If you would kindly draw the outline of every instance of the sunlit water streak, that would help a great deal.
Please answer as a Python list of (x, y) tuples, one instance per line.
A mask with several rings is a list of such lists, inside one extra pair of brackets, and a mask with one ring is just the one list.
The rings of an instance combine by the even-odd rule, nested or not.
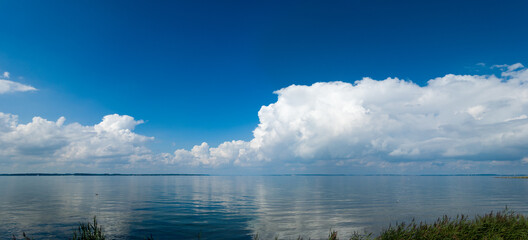
[(453, 216), (464, 214), (471, 216), (504, 209), (506, 205), (517, 212), (528, 214), (528, 179), (503, 179), (486, 176), (2, 176), (0, 180), (0, 239), (9, 239), (12, 234), (20, 235), (24, 232), (36, 239), (68, 238), (78, 223), (96, 216), (109, 239), (141, 239), (152, 234), (155, 239), (198, 239), (198, 234), (203, 239), (249, 239), (257, 233), (266, 240), (278, 236), (282, 239), (296, 239), (298, 235), (315, 239), (326, 237), (330, 229), (337, 230), (343, 238), (355, 231), (378, 232), (390, 224), (415, 219), (430, 222), (445, 214)]

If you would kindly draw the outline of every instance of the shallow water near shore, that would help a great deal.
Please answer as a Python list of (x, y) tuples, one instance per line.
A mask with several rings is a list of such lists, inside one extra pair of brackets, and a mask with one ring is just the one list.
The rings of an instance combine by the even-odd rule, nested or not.
[(95, 215), (109, 239), (142, 239), (151, 234), (156, 239), (199, 239), (232, 239), (251, 239), (257, 232), (263, 240), (277, 236), (282, 239), (295, 239), (300, 235), (306, 238), (318, 239), (326, 237), (331, 229), (338, 231), (340, 237), (345, 238), (355, 231), (377, 232), (397, 222), (415, 220), (431, 222), (446, 214), (454, 217), (458, 214), (474, 215), (503, 210), (506, 206), (518, 213), (528, 214), (528, 181), (523, 179), (496, 178), (488, 176), (0, 176), (0, 239), (8, 239), (14, 234), (19, 236), (24, 232), (34, 239), (68, 238), (79, 222), (89, 221)]

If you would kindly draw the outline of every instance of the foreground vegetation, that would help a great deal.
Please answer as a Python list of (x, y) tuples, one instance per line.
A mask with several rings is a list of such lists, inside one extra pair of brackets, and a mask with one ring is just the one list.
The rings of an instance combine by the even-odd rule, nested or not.
[(472, 220), (463, 215), (458, 216), (454, 219), (445, 216), (430, 224), (412, 222), (408, 224), (403, 223), (389, 228), (381, 232), (380, 236), (375, 238), (370, 238), (370, 236), (363, 236), (356, 234), (350, 239), (354, 240), (373, 239), (379, 240), (406, 239), (483, 239), (491, 240), (500, 239), (528, 239), (528, 218), (522, 215), (513, 212), (506, 209), (505, 211), (494, 213), (492, 212), (483, 216), (477, 216)]
[[(446, 239), (483, 239), (487, 240), (512, 239), (528, 239), (528, 218), (520, 214), (516, 214), (512, 211), (507, 209), (496, 213), (492, 212), (483, 216), (477, 216), (473, 219), (469, 219), (467, 216), (461, 215), (453, 219), (445, 216), (431, 224), (411, 222), (407, 224), (403, 223), (392, 226), (382, 231), (377, 237), (373, 237), (373, 233), (365, 234), (354, 233), (351, 237), (345, 239), (356, 240), (396, 240), (419, 239), (427, 240)], [(70, 239), (75, 240), (105, 240), (106, 238), (101, 228), (94, 217), (93, 222), (85, 223), (80, 223), (77, 229), (75, 229)], [(331, 231), (327, 240), (338, 240), (338, 233), (335, 231)], [(22, 240), (32, 240), (24, 232)], [(261, 240), (258, 234), (253, 237), (253, 240)], [(150, 240), (155, 239), (151, 236), (144, 239)], [(302, 237), (298, 237), (297, 240), (302, 240)], [(14, 235), (13, 240), (17, 239)]]

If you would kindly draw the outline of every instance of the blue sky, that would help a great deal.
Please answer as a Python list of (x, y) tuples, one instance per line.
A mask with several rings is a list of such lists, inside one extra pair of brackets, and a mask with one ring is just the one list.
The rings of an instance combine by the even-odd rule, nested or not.
[[(451, 74), (487, 76), (519, 72), (515, 77), (505, 76), (501, 81), (516, 78), (523, 79), (522, 68), (492, 67), (496, 65), (527, 64), (528, 4), (524, 1), (310, 1), (75, 1), (0, 1), (0, 30), (0, 72), (9, 72), (2, 79), (34, 87), (34, 91), (13, 91), (0, 95), (0, 112), (17, 116), (16, 124), (29, 124), (35, 116), (54, 123), (62, 116), (66, 117), (65, 125), (76, 123), (82, 126), (96, 126), (107, 115), (130, 116), (139, 123), (130, 125), (130, 119), (117, 119), (127, 122), (125, 129), (138, 136), (153, 137), (147, 141), (127, 142), (133, 149), (142, 147), (142, 167), (135, 166), (129, 156), (139, 154), (125, 151), (115, 155), (82, 156), (78, 162), (68, 154), (60, 164), (53, 161), (65, 155), (67, 145), (81, 147), (82, 142), (66, 140), (53, 146), (34, 143), (40, 149), (47, 149), (48, 158), (25, 154), (20, 146), (7, 147), (0, 160), (5, 172), (22, 171), (94, 171), (120, 172), (133, 171), (203, 172), (238, 173), (247, 165), (257, 173), (334, 171), (334, 168), (316, 168), (309, 164), (320, 161), (344, 161), (341, 166), (349, 160), (368, 162), (383, 158), (381, 152), (393, 152), (401, 148), (368, 150), (375, 153), (357, 155), (357, 143), (349, 142), (342, 147), (351, 151), (347, 153), (313, 154), (304, 155), (299, 149), (283, 156), (296, 163), (274, 162), (281, 157), (264, 154), (265, 164), (236, 164), (234, 158), (210, 167), (207, 161), (185, 164), (158, 164), (163, 154), (174, 156), (177, 149), (188, 151), (206, 141), (210, 149), (233, 140), (249, 143), (256, 138), (253, 132), (263, 120), (258, 116), (262, 106), (279, 105), (275, 91), (294, 85), (300, 86), (337, 81), (352, 83), (367, 77), (381, 81), (393, 77), (426, 88), (428, 80)], [(381, 168), (359, 163), (345, 171), (390, 172), (450, 172), (452, 168), (390, 166)], [(439, 156), (417, 155), (440, 166), (458, 161), (469, 164), (483, 162), (473, 160), (491, 154), (482, 152), (447, 157), (448, 145)], [(513, 156), (506, 159), (491, 157), (489, 161), (522, 161), (525, 153), (511, 145), (505, 145), (502, 149)], [(493, 105), (476, 102), (465, 110), (474, 113), (491, 111)], [(522, 165), (500, 168), (484, 166), (475, 169), (485, 172), (510, 172)], [(523, 116), (526, 107), (521, 104), (507, 119)], [(388, 165), (403, 162), (411, 166), (419, 160), (390, 160)], [(492, 109), (506, 115), (502, 107)], [(284, 97), (298, 97), (285, 91)], [(337, 105), (350, 100), (344, 97)], [(430, 139), (439, 138), (432, 132)], [(352, 130), (349, 137), (358, 134)], [(473, 144), (483, 147), (483, 142)]]

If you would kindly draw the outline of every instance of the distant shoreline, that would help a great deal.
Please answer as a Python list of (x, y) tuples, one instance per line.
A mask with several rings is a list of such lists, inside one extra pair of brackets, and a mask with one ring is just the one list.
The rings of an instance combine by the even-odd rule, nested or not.
[(499, 176), (495, 178), (502, 178), (517, 179), (528, 179), (528, 176)]
[(111, 173), (113, 174), (107, 173), (102, 174), (88, 173), (16, 173), (14, 174), (0, 174), (0, 176), (211, 176), (208, 174), (123, 174)]
[(103, 174), (95, 173), (14, 173), (10, 174), (0, 174), (0, 176), (486, 176), (500, 178), (528, 178), (528, 175), (519, 175), (497, 174), (272, 174), (250, 175), (231, 175), (209, 174), (132, 174), (110, 173), (101, 173)]

